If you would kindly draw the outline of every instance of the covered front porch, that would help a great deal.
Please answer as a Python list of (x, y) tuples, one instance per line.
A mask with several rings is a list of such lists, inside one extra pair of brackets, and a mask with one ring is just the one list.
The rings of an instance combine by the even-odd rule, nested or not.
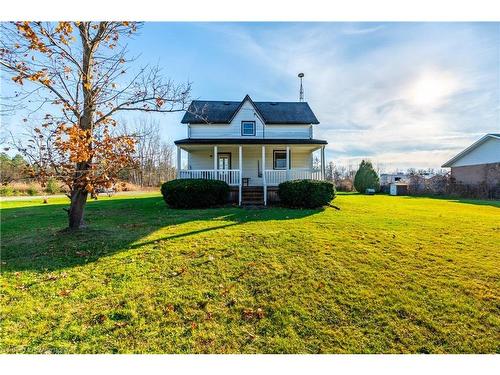
[(261, 144), (226, 144), (214, 139), (211, 144), (200, 144), (193, 140), (188, 140), (192, 142), (177, 142), (177, 162), (178, 178), (185, 179), (214, 179), (224, 181), (234, 189), (237, 189), (238, 196), (237, 201), (241, 206), (244, 195), (244, 190), (256, 191), (259, 187), (263, 192), (263, 204), (267, 206), (268, 196), (268, 190), (275, 190), (280, 183), (288, 180), (305, 179), (323, 180), (325, 168), (324, 146), (326, 142), (320, 141), (313, 143), (298, 142), (294, 139), (294, 143), (276, 142)]

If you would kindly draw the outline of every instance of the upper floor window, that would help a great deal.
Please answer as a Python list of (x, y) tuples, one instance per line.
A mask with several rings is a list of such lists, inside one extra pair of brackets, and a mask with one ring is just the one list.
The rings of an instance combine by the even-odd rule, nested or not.
[(244, 136), (255, 136), (256, 134), (256, 125), (255, 121), (242, 121), (241, 126), (241, 135)]

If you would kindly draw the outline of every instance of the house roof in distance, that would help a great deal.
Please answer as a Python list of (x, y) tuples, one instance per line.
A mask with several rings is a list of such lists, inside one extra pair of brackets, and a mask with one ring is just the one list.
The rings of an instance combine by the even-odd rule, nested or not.
[(183, 118), (181, 123), (201, 124), (214, 123), (230, 123), (245, 101), (249, 100), (256, 110), (256, 111), (266, 124), (319, 124), (319, 122), (309, 106), (307, 102), (254, 102), (247, 94), (242, 101), (215, 101), (193, 100)]
[(498, 133), (491, 133), (487, 134), (482, 137), (477, 141), (452, 158), (442, 165), (443, 168), (451, 167), (452, 165), (465, 156), (491, 138), (500, 140), (500, 134)]

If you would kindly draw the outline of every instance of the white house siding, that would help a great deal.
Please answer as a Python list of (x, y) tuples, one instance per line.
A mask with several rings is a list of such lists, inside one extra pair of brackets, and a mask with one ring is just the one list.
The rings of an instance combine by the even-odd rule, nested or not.
[(457, 167), (474, 165), (496, 163), (500, 163), (500, 139), (491, 137), (486, 140), (486, 141), (475, 148), (454, 162), (450, 167)]
[(312, 125), (294, 124), (266, 124), (264, 130), (265, 138), (282, 139), (308, 139), (312, 138)]
[[(243, 156), (243, 170), (242, 177), (246, 178), (250, 178), (250, 185), (258, 186), (262, 185), (262, 177), (258, 177), (258, 170), (262, 171), (261, 161), (262, 155), (262, 145), (250, 146), (244, 145), (242, 150)], [(195, 170), (208, 170), (213, 169), (213, 145), (201, 148), (188, 148), (188, 169)], [(312, 147), (290, 146), (291, 166), (292, 169), (299, 168), (312, 168)], [(231, 152), (231, 169), (239, 169), (239, 150), (238, 146), (219, 145), (217, 152), (222, 153)], [(286, 145), (266, 145), (266, 170), (273, 170), (273, 150), (286, 150)]]
[[(243, 147), (243, 167), (242, 178), (250, 178), (249, 184), (255, 186), (259, 186), (263, 184), (262, 177), (259, 177), (258, 172), (258, 166), (262, 173), (262, 163), (261, 159), (262, 155), (262, 151), (261, 147)], [(266, 149), (266, 160), (268, 157), (269, 153)]]
[(213, 149), (190, 149), (188, 152), (188, 169), (193, 170), (202, 170), (213, 169), (213, 160), (211, 156), (213, 152)]

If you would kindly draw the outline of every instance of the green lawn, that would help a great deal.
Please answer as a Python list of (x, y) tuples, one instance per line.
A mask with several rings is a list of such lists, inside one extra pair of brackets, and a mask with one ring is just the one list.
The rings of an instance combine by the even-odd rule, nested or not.
[(2, 202), (1, 219), (2, 275), (0, 352), (19, 353), (403, 353), (500, 353), (500, 202), (489, 202), (347, 194), (338, 196), (334, 203), (341, 209), (297, 210), (277, 208), (258, 210), (231, 208), (199, 210), (168, 210), (159, 195), (105, 198), (89, 203), (87, 213), (88, 229), (78, 234), (60, 232), (66, 223), (65, 211), (66, 199), (51, 199), (49, 206), (37, 201)]

